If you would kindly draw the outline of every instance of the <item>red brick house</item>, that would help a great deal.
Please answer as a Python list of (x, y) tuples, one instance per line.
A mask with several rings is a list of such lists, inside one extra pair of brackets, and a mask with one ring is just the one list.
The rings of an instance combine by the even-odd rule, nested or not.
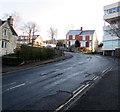
[(98, 45), (98, 41), (96, 35), (95, 30), (82, 30), (82, 28), (81, 26), (81, 30), (70, 30), (66, 35), (67, 43), (67, 47), (74, 46), (75, 45), (75, 41), (78, 40), (80, 43), (80, 48), (84, 48), (94, 52), (95, 51), (97, 50)]

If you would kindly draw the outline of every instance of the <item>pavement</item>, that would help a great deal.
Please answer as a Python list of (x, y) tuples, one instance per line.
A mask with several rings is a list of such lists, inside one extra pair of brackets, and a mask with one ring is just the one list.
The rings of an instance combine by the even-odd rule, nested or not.
[(6, 73), (13, 72), (20, 70), (28, 69), (38, 66), (46, 64), (60, 61), (74, 57), (70, 54), (69, 53), (65, 53), (64, 55), (56, 58), (43, 61), (36, 62), (32, 62), (24, 65), (12, 66), (5, 66), (7, 65), (2, 66), (2, 73)]
[(85, 94), (75, 103), (67, 110), (71, 111), (76, 111), (93, 110), (118, 110), (120, 109), (119, 100), (119, 89), (120, 83), (117, 82), (119, 82), (120, 68), (120, 59), (116, 59), (116, 63), (113, 68), (102, 77), (102, 79), (100, 79), (98, 83), (93, 87)]

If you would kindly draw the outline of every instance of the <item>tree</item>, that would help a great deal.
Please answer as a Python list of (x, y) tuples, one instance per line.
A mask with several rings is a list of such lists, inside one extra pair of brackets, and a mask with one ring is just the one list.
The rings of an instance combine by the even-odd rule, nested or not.
[(111, 29), (106, 31), (112, 36), (118, 36), (116, 37), (120, 38), (120, 21), (118, 22), (117, 23), (117, 24), (114, 23), (108, 26), (108, 29)]
[(56, 46), (61, 47), (65, 45), (61, 42), (63, 41), (58, 41)]
[(103, 43), (101, 43), (97, 46), (100, 47), (104, 46), (103, 45)]
[(32, 47), (33, 45), (33, 38), (35, 35), (35, 33), (39, 31), (39, 26), (34, 22), (28, 22), (28, 23), (24, 25), (24, 28), (26, 32), (29, 36), (29, 44), (31, 41), (32, 38)]
[(80, 43), (77, 39), (75, 42), (75, 47), (80, 47)]
[(51, 27), (50, 28), (48, 32), (49, 34), (50, 39), (51, 37), (52, 43), (54, 43), (55, 36), (56, 38), (57, 36), (57, 29), (55, 29)]

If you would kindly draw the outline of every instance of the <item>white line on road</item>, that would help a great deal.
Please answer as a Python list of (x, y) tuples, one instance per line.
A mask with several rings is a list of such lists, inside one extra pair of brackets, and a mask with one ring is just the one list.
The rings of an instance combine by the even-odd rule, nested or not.
[[(2, 86), (3, 87), (4, 87), (15, 84), (17, 82), (14, 82), (9, 84), (3, 85)], [(1, 86), (0, 86), (0, 87), (1, 87)]]
[(9, 90), (20, 87), (26, 84), (24, 83), (21, 84), (13, 87), (12, 87), (6, 90)]

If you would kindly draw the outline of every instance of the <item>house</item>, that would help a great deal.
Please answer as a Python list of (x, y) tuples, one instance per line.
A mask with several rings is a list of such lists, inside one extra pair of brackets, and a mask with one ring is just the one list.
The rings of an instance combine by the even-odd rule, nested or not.
[(115, 36), (115, 32), (112, 36), (111, 33), (113, 33), (112, 31), (117, 27), (118, 27), (117, 29), (119, 30), (118, 33), (120, 33), (120, 28), (120, 26), (117, 25), (120, 25), (120, 0), (119, 2), (104, 6), (104, 17), (103, 15), (104, 22), (103, 33), (104, 31), (103, 40), (103, 55), (109, 55), (114, 56), (115, 54), (115, 50), (119, 48), (120, 48), (120, 36), (119, 38), (116, 34)]
[(13, 19), (11, 15), (6, 21), (4, 21), (0, 19), (0, 56), (9, 54), (14, 53), (14, 49), (16, 48), (17, 40), (17, 36), (18, 36), (16, 32), (13, 27)]
[(96, 35), (95, 30), (83, 30), (82, 26), (80, 30), (71, 30), (67, 33), (66, 37), (67, 43), (67, 47), (74, 46), (75, 45), (75, 41), (78, 40), (80, 43), (80, 49), (84, 49), (84, 48), (88, 50), (93, 52), (96, 51), (98, 45), (98, 41)]
[(33, 43), (33, 46), (38, 47), (38, 46), (42, 46), (43, 42), (43, 41), (40, 35), (34, 35), (33, 37), (29, 38), (29, 36), (21, 35), (20, 35), (17, 40), (17, 42), (18, 46), (24, 44), (29, 45), (27, 44)]

